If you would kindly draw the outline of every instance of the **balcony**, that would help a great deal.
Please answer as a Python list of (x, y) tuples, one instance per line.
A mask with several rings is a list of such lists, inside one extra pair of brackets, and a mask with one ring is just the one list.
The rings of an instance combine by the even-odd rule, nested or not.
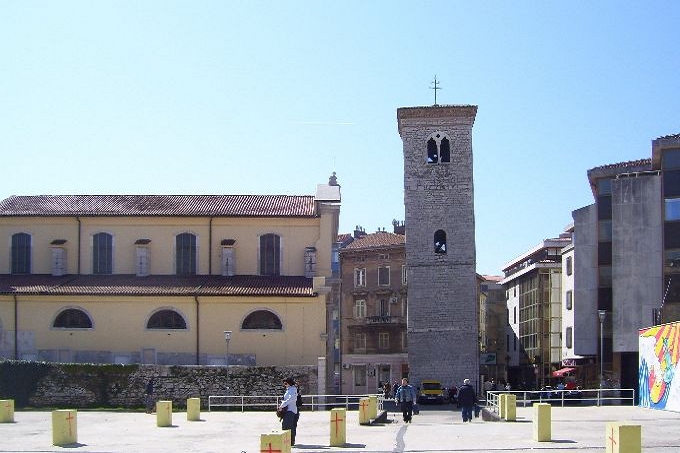
[(375, 316), (368, 316), (361, 318), (351, 318), (346, 321), (346, 325), (349, 327), (354, 327), (370, 325), (392, 325), (394, 326), (405, 325), (407, 319), (403, 316), (381, 316), (377, 315)]

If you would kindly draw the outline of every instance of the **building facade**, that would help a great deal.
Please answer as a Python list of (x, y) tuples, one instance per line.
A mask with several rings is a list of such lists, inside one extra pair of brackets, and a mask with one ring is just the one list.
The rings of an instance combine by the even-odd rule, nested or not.
[[(602, 385), (608, 387), (637, 388), (638, 358), (638, 329), (661, 323), (677, 321), (680, 315), (680, 209), (680, 135), (671, 135), (653, 140), (651, 158), (596, 167), (588, 171), (588, 177), (596, 203), (573, 211), (574, 227), (574, 327), (582, 337), (574, 336), (574, 354), (582, 356), (595, 356), (602, 365)], [(599, 311), (604, 315), (600, 322)]]
[(477, 385), (479, 368), (478, 322), (474, 204), (472, 144), (472, 130), (477, 110), (476, 106), (436, 106), (401, 108), (397, 110), (398, 130), (403, 143), (405, 221), (407, 242), (406, 256), (409, 290), (408, 323), (408, 359), (410, 380), (416, 385), (424, 379), (433, 379), (442, 382), (460, 382), (467, 377)]
[(552, 372), (562, 368), (562, 327), (561, 323), (562, 297), (561, 276), (562, 272), (561, 257), (561, 250), (571, 242), (571, 233), (565, 232), (557, 238), (544, 240), (538, 245), (505, 265), (503, 269), (504, 278), (500, 283), (505, 287), (508, 313), (507, 338), (508, 365), (507, 378), (513, 389), (533, 389), (549, 385)]
[[(478, 275), (479, 289), (479, 320), (480, 382), (492, 379), (497, 383), (507, 382), (507, 362), (509, 357), (507, 347), (509, 338), (507, 338), (506, 328), (508, 319), (505, 291), (500, 283), (502, 276)], [(454, 383), (458, 387), (461, 383)]]
[[(327, 333), (330, 329), (327, 307), (333, 303), (333, 267), (338, 268), (336, 245), (341, 190), (333, 176), (328, 184), (319, 184), (315, 195), (171, 196), (122, 195), (118, 196), (14, 196), (0, 202), (0, 261), (0, 357), (14, 359), (101, 363), (212, 364), (275, 365), (318, 364), (331, 376), (325, 365), (332, 347), (327, 344)], [(232, 332), (228, 342), (223, 332)]]
[(407, 342), (406, 333), (407, 291), (405, 249), (405, 238), (403, 234), (382, 231), (368, 234), (357, 228), (353, 241), (340, 250), (341, 259), (343, 296), (341, 305), (342, 347), (342, 394), (363, 394), (375, 392), (381, 383), (398, 381), (408, 374)]

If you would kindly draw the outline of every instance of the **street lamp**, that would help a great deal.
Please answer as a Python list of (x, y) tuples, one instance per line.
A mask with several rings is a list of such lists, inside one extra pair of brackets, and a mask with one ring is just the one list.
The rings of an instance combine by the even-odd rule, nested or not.
[(603, 388), (604, 379), (603, 374), (603, 335), (604, 323), (606, 316), (606, 310), (598, 310), (598, 315), (600, 323), (600, 388)]
[(224, 331), (224, 336), (226, 344), (226, 358), (227, 380), (227, 391), (229, 391), (229, 344), (231, 337), (232, 331)]

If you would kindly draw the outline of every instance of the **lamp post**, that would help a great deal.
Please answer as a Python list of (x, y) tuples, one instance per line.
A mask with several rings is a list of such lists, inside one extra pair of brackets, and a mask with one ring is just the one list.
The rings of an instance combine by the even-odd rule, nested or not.
[(232, 331), (224, 331), (224, 336), (226, 344), (226, 358), (227, 380), (227, 393), (229, 390), (229, 344), (231, 337)]
[(600, 323), (600, 388), (603, 388), (604, 379), (603, 374), (603, 335), (604, 323), (606, 316), (606, 310), (598, 310), (598, 315)]

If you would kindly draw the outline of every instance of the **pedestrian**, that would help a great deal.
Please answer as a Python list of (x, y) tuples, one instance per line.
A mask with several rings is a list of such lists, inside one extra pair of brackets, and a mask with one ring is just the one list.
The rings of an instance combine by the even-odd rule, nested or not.
[(388, 399), (390, 395), (391, 389), (390, 383), (386, 381), (383, 386), (383, 395), (384, 399)]
[(466, 378), (462, 386), (458, 390), (457, 398), (459, 405), (460, 403), (463, 422), (471, 422), (473, 415), (473, 410), (477, 402), (477, 397), (476, 393), (474, 389), (470, 384), (470, 380)]
[(298, 423), (300, 416), (300, 412), (303, 404), (302, 399), (299, 382), (296, 381), (295, 384), (297, 394), (296, 397), (296, 404), (297, 412), (295, 416), (295, 426), (297, 432), (297, 430)]
[(395, 402), (401, 405), (402, 415), (403, 413), (403, 419), (405, 423), (411, 423), (413, 412), (413, 407), (416, 402), (416, 391), (408, 382), (408, 378), (402, 378), (402, 383), (395, 395)]
[(296, 429), (297, 401), (297, 389), (293, 378), (286, 378), (283, 382), (285, 390), (279, 409), (283, 414), (281, 420), (282, 426), (282, 430), (291, 430), (291, 446), (295, 445)]
[(154, 383), (153, 379), (149, 379), (145, 387), (144, 400), (147, 415), (153, 413), (154, 399)]

